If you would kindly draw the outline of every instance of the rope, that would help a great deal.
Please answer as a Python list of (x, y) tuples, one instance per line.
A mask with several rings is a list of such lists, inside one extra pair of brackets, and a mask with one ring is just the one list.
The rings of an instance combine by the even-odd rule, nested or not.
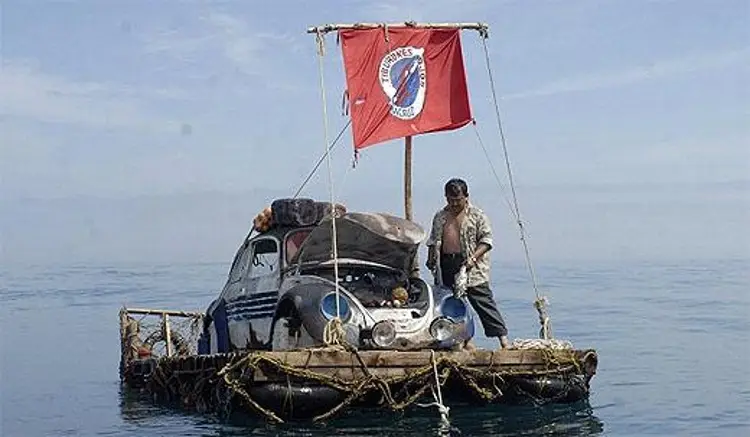
[(336, 221), (337, 215), (336, 210), (335, 195), (333, 183), (333, 174), (330, 153), (328, 135), (328, 121), (327, 112), (326, 91), (324, 79), (324, 73), (323, 58), (325, 54), (325, 43), (323, 35), (319, 29), (316, 35), (316, 40), (318, 47), (318, 60), (323, 113), (324, 135), (324, 147), (327, 163), (328, 175), (331, 209), (332, 245), (334, 273), (334, 283), (336, 302), (336, 319), (340, 319), (340, 299), (339, 280)]
[[(352, 359), (351, 371), (353, 375), (361, 371), (363, 376), (350, 379), (341, 377), (338, 373), (326, 374), (287, 364), (284, 359), (272, 358), (262, 352), (164, 358), (159, 361), (149, 382), (149, 390), (157, 399), (180, 400), (183, 405), (204, 409), (212, 409), (229, 416), (232, 400), (236, 397), (272, 423), (284, 423), (294, 405), (288, 404), (279, 411), (276, 406), (266, 405), (251, 397), (249, 388), (253, 387), (256, 373), (285, 381), (288, 388), (291, 381), (304, 384), (310, 383), (332, 388), (342, 393), (342, 400), (323, 413), (312, 418), (313, 423), (327, 420), (359, 400), (380, 393), (382, 397), (382, 406), (394, 412), (402, 411), (411, 405), (437, 408), (441, 415), (441, 428), (449, 429), (449, 408), (443, 404), (441, 386), (453, 377), (478, 400), (488, 403), (500, 401), (506, 396), (524, 395), (539, 405), (564, 398), (572, 387), (588, 388), (584, 375), (586, 363), (590, 358), (588, 353), (580, 359), (565, 341), (531, 339), (517, 340), (514, 344), (522, 349), (540, 349), (545, 365), (536, 369), (509, 369), (502, 364), (481, 368), (476, 368), (443, 355), (440, 359), (433, 350), (429, 363), (402, 375), (377, 376), (369, 370), (357, 351), (351, 352), (357, 360)], [(541, 392), (525, 390), (516, 382), (516, 378), (534, 378), (550, 376), (561, 378), (566, 386), (558, 395), (552, 397)], [(416, 403), (427, 394), (429, 389), (434, 402), (427, 404)]]
[(332, 319), (325, 325), (323, 335), (323, 340), (326, 345), (343, 345), (345, 337), (345, 332), (343, 328), (343, 324), (340, 318), (337, 317)]
[[(338, 191), (336, 197), (341, 198), (345, 197), (348, 187), (349, 176), (353, 173), (356, 168), (356, 162), (353, 162), (352, 165), (348, 166), (344, 172), (343, 170), (343, 175), (336, 179), (341, 182), (337, 183)], [(365, 159), (369, 159), (368, 155), (364, 155)], [(359, 160), (359, 156), (357, 156), (357, 161)]]
[(337, 136), (334, 140), (330, 145), (327, 150), (319, 159), (304, 181), (302, 183), (292, 198), (297, 198), (312, 178), (320, 166), (325, 161), (327, 154), (333, 150), (344, 133), (351, 123), (351, 119), (349, 119), (345, 126), (341, 129)]
[(520, 217), (516, 214), (516, 210), (514, 209), (511, 201), (506, 194), (504, 185), (502, 184), (501, 179), (495, 167), (492, 162), (491, 158), (478, 129), (476, 119), (472, 120), (472, 125), (479, 144), (482, 149), (489, 164), (492, 172), (497, 182), (500, 187), (500, 190), (511, 214), (516, 222), (520, 222)]
[(562, 350), (573, 350), (573, 346), (572, 343), (566, 340), (550, 339), (515, 339), (512, 343), (510, 349), (539, 349)]
[(429, 407), (433, 406), (437, 407), (439, 413), (441, 418), (441, 426), (447, 427), (450, 425), (449, 420), (449, 414), (450, 408), (444, 405), (441, 390), (441, 384), (437, 368), (434, 350), (431, 350), (431, 361), (436, 389), (432, 385), (430, 387), (434, 402), (427, 404), (416, 404), (421, 407)]
[[(524, 251), (526, 262), (528, 268), (536, 298), (534, 304), (539, 314), (540, 322), (542, 326), (540, 333), (541, 338), (546, 339), (551, 338), (551, 331), (550, 320), (546, 310), (547, 299), (540, 294), (535, 273), (531, 259), (522, 221), (515, 188), (508, 151), (507, 150), (507, 144), (502, 123), (495, 85), (491, 67), (491, 63), (486, 40), (489, 34), (480, 32), (481, 38), (492, 95), (498, 129), (499, 131), (508, 178), (513, 200), (513, 208), (517, 224), (519, 228), (520, 238)], [(493, 168), (493, 172), (498, 179), (497, 173), (488, 157), (489, 164)]]

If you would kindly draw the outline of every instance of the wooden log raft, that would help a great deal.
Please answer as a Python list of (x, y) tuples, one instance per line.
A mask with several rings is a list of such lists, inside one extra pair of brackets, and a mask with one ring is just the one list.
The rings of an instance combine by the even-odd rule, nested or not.
[[(416, 370), (431, 366), (432, 354), (430, 350), (416, 351), (361, 351), (356, 353), (334, 348), (317, 348), (304, 350), (279, 352), (261, 352), (264, 359), (279, 363), (286, 367), (305, 370), (330, 377), (338, 380), (354, 382), (364, 377), (373, 376), (387, 378), (408, 376)], [(489, 372), (498, 372), (506, 374), (540, 375), (565, 371), (574, 371), (577, 365), (583, 362), (585, 355), (594, 351), (553, 351), (542, 349), (510, 350), (488, 350), (479, 349), (472, 351), (436, 351), (434, 355), (436, 360), (449, 360), (463, 367)], [(286, 375), (282, 372), (265, 371), (261, 369), (253, 377), (254, 382), (286, 382)]]
[(183, 406), (205, 412), (211, 411), (224, 416), (236, 410), (258, 414), (271, 421), (280, 422), (291, 419), (325, 420), (349, 407), (383, 407), (399, 412), (427, 396), (439, 385), (445, 402), (496, 403), (526, 403), (572, 402), (589, 397), (589, 382), (596, 372), (598, 358), (595, 350), (547, 349), (448, 351), (355, 351), (332, 347), (280, 352), (261, 351), (227, 354), (176, 356), (152, 359), (147, 363), (141, 360), (131, 361), (124, 379), (129, 386), (141, 387), (156, 399), (180, 402)]

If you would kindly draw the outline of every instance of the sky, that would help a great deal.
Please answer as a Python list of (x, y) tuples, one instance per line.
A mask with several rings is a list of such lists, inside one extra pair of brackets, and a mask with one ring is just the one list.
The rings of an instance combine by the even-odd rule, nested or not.
[[(418, 21), (485, 22), (491, 27), (487, 47), (519, 203), (535, 257), (555, 259), (613, 259), (750, 257), (750, 240), (745, 229), (750, 220), (750, 8), (748, 0), (454, 1), (192, 1), (86, 0), (72, 1), (6, 0), (0, 1), (0, 232), (3, 262), (229, 261), (255, 214), (275, 198), (292, 196), (325, 148), (322, 90), (325, 95), (330, 139), (347, 124), (340, 105), (345, 87), (340, 48), (333, 33), (326, 38), (322, 89), (315, 42), (307, 27), (329, 23)], [(498, 258), (519, 259), (518, 232), (508, 208), (509, 190), (482, 41), (475, 31), (464, 31), (462, 39), (471, 103), (477, 126), (414, 138), (414, 217), (425, 226), (442, 202), (442, 186), (450, 176), (468, 179), (472, 200), (491, 215), (500, 244)], [(402, 215), (403, 146), (397, 140), (365, 149), (353, 169), (351, 137), (348, 129), (331, 157), (334, 197), (354, 210), (379, 210)], [(329, 200), (328, 173), (324, 164), (302, 194)], [(477, 140), (478, 131), (488, 152), (488, 159)]]

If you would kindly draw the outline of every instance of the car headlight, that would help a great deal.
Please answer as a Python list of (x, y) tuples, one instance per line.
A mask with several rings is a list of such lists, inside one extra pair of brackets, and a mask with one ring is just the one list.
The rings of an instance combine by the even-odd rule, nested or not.
[[(329, 320), (333, 319), (337, 316), (336, 299), (336, 293), (332, 292), (323, 297), (320, 304), (320, 309), (325, 318)], [(351, 309), (348, 300), (339, 293), (339, 316), (342, 321), (346, 321), (351, 315)]]
[(395, 327), (392, 322), (386, 321), (382, 321), (375, 324), (373, 328), (371, 333), (372, 339), (375, 344), (380, 347), (386, 347), (392, 344), (395, 339), (396, 335), (396, 331)]
[(453, 337), (455, 332), (455, 323), (448, 319), (443, 317), (441, 317), (434, 320), (430, 326), (430, 334), (437, 340), (442, 342), (449, 339)]

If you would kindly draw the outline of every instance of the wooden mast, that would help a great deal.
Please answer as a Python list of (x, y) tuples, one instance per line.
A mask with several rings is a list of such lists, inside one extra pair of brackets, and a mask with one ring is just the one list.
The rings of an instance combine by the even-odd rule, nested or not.
[[(405, 220), (413, 221), (412, 194), (412, 136), (406, 136), (404, 146), (404, 200)], [(412, 260), (410, 275), (418, 277), (419, 275), (419, 254), (416, 252)]]
[(412, 136), (405, 137), (404, 170), (404, 200), (405, 218), (410, 221), (413, 220), (412, 197)]
[[(443, 29), (448, 28), (454, 28), (465, 30), (476, 30), (482, 35), (486, 37), (489, 29), (487, 24), (480, 22), (447, 22), (437, 23), (405, 21), (406, 22), (388, 23), (341, 23), (307, 27), (307, 33), (314, 33), (319, 35), (323, 35), (327, 33), (345, 29), (360, 29), (382, 27), (391, 28), (398, 27)], [(404, 215), (407, 220), (413, 220), (412, 195), (412, 136), (405, 137), (404, 164)]]

